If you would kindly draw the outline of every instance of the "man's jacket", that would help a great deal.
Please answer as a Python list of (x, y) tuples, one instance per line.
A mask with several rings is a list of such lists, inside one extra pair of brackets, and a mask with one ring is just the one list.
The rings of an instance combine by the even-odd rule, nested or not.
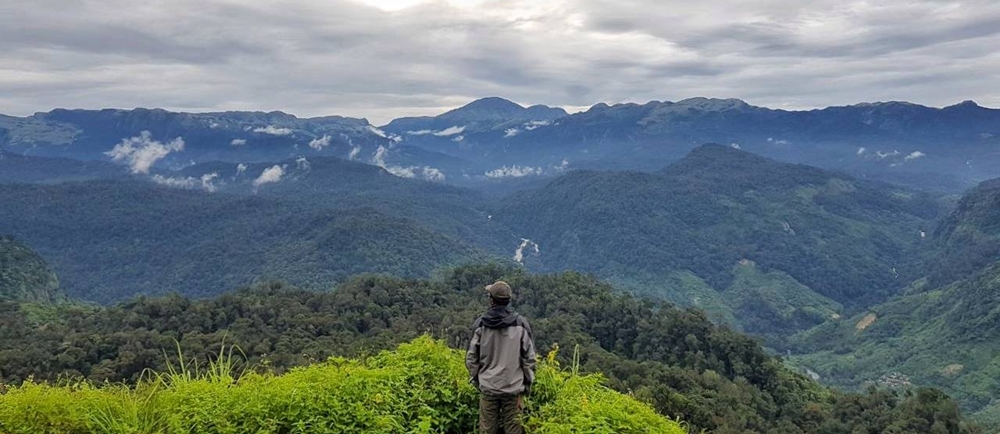
[(536, 355), (530, 327), (527, 320), (506, 306), (493, 306), (490, 310), (475, 322), (473, 336), (466, 357), (466, 365), (471, 376), (471, 380), (482, 393), (490, 395), (519, 395), (528, 391), (535, 378)]

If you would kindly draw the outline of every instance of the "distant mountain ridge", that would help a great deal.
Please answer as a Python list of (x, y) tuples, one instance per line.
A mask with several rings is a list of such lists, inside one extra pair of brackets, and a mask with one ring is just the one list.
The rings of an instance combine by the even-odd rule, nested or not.
[(499, 97), (488, 97), (435, 116), (397, 118), (379, 129), (364, 119), (335, 116), (300, 118), (281, 112), (177, 113), (159, 109), (55, 110), (22, 118), (0, 115), (0, 148), (19, 154), (92, 160), (110, 160), (108, 153), (115, 145), (149, 130), (150, 139), (164, 143), (182, 137), (185, 149), (169, 153), (155, 164), (161, 168), (177, 168), (210, 161), (245, 163), (314, 156), (331, 156), (385, 166), (425, 168), (441, 173), (444, 182), (465, 184), (514, 178), (559, 176), (566, 168), (656, 170), (680, 158), (703, 142), (729, 144), (772, 158), (845, 171), (854, 175), (927, 188), (958, 189), (1000, 175), (1000, 110), (987, 108), (970, 101), (938, 109), (905, 102), (881, 102), (796, 111), (758, 107), (737, 99), (691, 98), (679, 101), (651, 101), (646, 103), (596, 104), (584, 112), (569, 114), (563, 109), (541, 105), (526, 107)]

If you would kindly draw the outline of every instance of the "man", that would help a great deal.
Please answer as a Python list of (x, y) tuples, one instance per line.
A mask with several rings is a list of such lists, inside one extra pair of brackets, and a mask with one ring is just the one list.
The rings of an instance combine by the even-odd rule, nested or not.
[(486, 287), (490, 302), (490, 309), (474, 323), (474, 332), (466, 357), (466, 363), (472, 382), (480, 392), (479, 417), (479, 432), (485, 434), (523, 434), (521, 415), (523, 407), (523, 395), (528, 394), (535, 377), (536, 354), (530, 327), (526, 319), (511, 309), (512, 291), (509, 285), (502, 280)]

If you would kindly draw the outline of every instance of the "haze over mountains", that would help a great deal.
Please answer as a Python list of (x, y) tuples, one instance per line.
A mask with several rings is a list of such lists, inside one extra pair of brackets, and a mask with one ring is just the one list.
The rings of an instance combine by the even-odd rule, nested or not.
[[(154, 142), (160, 146), (151, 165), (155, 168), (178, 169), (197, 162), (222, 161), (233, 163), (267, 162), (300, 157), (333, 156), (382, 166), (400, 176), (466, 185), (495, 179), (556, 176), (571, 168), (658, 170), (702, 143), (713, 142), (733, 146), (784, 161), (805, 163), (903, 184), (954, 190), (1000, 174), (1000, 110), (986, 108), (969, 101), (940, 109), (902, 102), (869, 103), (807, 111), (786, 111), (753, 106), (739, 100), (696, 98), (675, 102), (598, 104), (583, 112), (568, 115), (563, 109), (540, 106), (524, 107), (501, 98), (484, 98), (434, 117), (398, 118), (379, 128), (362, 119), (334, 116), (303, 119), (280, 112), (175, 113), (157, 109), (112, 110), (55, 110), (23, 118), (0, 116), (0, 148), (15, 154), (126, 162), (131, 161), (121, 151), (110, 153), (119, 143), (138, 148)], [(148, 168), (143, 160), (137, 169), (144, 173)]]

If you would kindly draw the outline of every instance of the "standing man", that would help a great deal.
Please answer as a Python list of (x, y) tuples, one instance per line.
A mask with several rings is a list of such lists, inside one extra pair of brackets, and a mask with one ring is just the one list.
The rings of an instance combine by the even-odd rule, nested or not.
[(481, 434), (520, 434), (524, 432), (521, 417), (523, 406), (523, 395), (528, 394), (535, 377), (536, 355), (530, 325), (526, 319), (511, 309), (512, 290), (505, 281), (498, 281), (486, 287), (490, 302), (490, 309), (474, 322), (474, 333), (466, 357), (466, 363), (472, 382), (480, 392), (479, 417), (479, 430)]

